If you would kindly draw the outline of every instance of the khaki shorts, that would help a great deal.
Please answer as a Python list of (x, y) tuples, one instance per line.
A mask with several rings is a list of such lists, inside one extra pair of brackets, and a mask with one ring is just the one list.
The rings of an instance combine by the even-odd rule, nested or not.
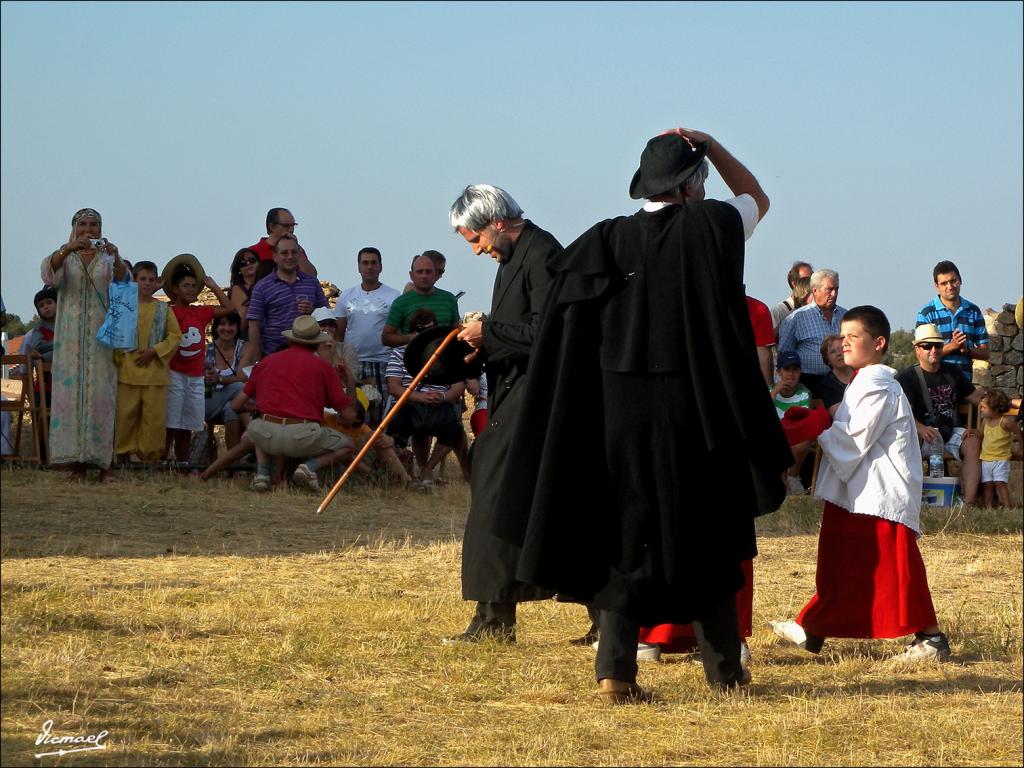
[(256, 447), (272, 456), (284, 456), (296, 458), (307, 458), (317, 456), (347, 447), (354, 447), (353, 441), (348, 436), (314, 422), (283, 425), (270, 422), (260, 419), (254, 419), (250, 424), (247, 431)]

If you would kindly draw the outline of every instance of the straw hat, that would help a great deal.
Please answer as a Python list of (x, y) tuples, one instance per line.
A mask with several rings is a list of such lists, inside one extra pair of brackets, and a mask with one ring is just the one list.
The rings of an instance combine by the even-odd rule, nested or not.
[(924, 343), (945, 343), (945, 340), (940, 333), (935, 323), (926, 323), (916, 327), (914, 334), (914, 346)]
[(182, 253), (171, 259), (165, 266), (161, 273), (162, 285), (165, 289), (171, 288), (171, 279), (176, 268), (183, 264), (188, 265), (194, 273), (201, 289), (204, 284), (206, 277), (204, 269), (195, 255), (187, 253)]
[(316, 346), (323, 342), (333, 340), (331, 336), (322, 330), (315, 320), (310, 315), (299, 315), (293, 322), (292, 329), (283, 331), (282, 334), (291, 342), (311, 346)]

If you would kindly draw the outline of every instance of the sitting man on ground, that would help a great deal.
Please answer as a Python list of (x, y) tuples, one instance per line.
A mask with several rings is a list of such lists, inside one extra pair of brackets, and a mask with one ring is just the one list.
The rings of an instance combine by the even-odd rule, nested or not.
[(976, 406), (980, 403), (982, 395), (955, 364), (943, 360), (941, 356), (946, 341), (934, 322), (916, 326), (914, 336), (914, 349), (918, 363), (899, 372), (896, 377), (911, 406), (919, 439), (925, 445), (940, 436), (945, 445), (945, 452), (961, 463), (960, 484), (965, 504), (976, 504), (981, 472), (981, 437), (976, 431), (964, 428), (957, 406), (968, 402)]
[[(777, 365), (779, 379), (771, 389), (771, 393), (779, 418), (784, 420), (786, 412), (793, 407), (809, 408), (811, 404), (811, 393), (800, 381), (802, 369), (800, 357), (794, 350), (779, 353)], [(795, 464), (787, 470), (784, 479), (787, 485), (787, 492), (792, 495), (802, 495), (805, 490), (800, 479), (800, 469), (812, 446), (812, 441), (805, 441), (791, 446)]]
[[(465, 430), (456, 415), (452, 404), (463, 397), (466, 384), (459, 382), (450, 386), (420, 383), (409, 397), (410, 402), (397, 413), (388, 426), (388, 433), (402, 441), (411, 437), (412, 449), (420, 470), (419, 479), (421, 486), (433, 485), (433, 471), (449, 452), (465, 440)], [(405, 345), (393, 350), (385, 373), (388, 392), (397, 401), (411, 384), (413, 377), (406, 368), (404, 361)], [(411, 315), (408, 325), (412, 336), (437, 325), (434, 314), (429, 309), (418, 309)], [(437, 440), (433, 451), (428, 453), (431, 436)]]
[(352, 439), (322, 425), (325, 404), (337, 410), (340, 424), (349, 425), (355, 420), (354, 402), (344, 393), (337, 372), (316, 354), (321, 342), (334, 340), (308, 315), (301, 315), (293, 321), (292, 328), (283, 332), (288, 344), (288, 348), (267, 357), (254, 368), (244, 388), (230, 404), (236, 412), (241, 412), (250, 398), (258, 400), (261, 418), (253, 420), (247, 432), (255, 447), (257, 456), (257, 471), (252, 484), (253, 491), (264, 492), (271, 488), (271, 457), (290, 457), (304, 459), (291, 476), (293, 483), (314, 491), (319, 490), (317, 471), (351, 457), (354, 445)]

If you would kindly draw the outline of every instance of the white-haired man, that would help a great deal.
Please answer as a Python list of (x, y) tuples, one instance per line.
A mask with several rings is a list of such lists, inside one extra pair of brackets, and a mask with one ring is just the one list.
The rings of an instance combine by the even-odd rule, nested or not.
[(551, 278), (546, 262), (563, 251), (557, 239), (522, 216), (524, 212), (508, 192), (493, 185), (469, 185), (449, 209), (450, 224), (468, 242), (474, 254), (491, 256), (498, 264), (490, 313), (485, 320), (466, 323), (458, 338), (477, 349), (485, 361), (489, 392), (489, 424), (475, 439), (470, 473), (471, 505), (463, 541), (462, 568), (463, 599), (477, 601), (476, 610), (465, 632), (445, 642), (474, 642), (486, 637), (514, 643), (517, 602), (548, 598), (553, 593), (515, 580), (519, 548), (493, 535), (492, 530), (504, 469), (510, 461), (509, 443), (514, 425), (528, 404), (522, 400), (520, 383), (524, 381), (537, 324)]
[(847, 310), (837, 304), (839, 289), (839, 273), (830, 269), (820, 269), (812, 273), (810, 280), (813, 302), (798, 308), (782, 320), (779, 329), (778, 355), (791, 350), (800, 356), (802, 370), (800, 382), (808, 388), (814, 398), (821, 398), (821, 383), (831, 370), (824, 362), (820, 353), (821, 343), (827, 335), (839, 335), (841, 321)]

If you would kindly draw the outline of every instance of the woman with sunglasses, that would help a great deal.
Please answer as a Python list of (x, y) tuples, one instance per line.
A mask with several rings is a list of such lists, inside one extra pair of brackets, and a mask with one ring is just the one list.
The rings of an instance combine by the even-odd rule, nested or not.
[(238, 313), (241, 323), (237, 337), (242, 340), (248, 340), (248, 328), (247, 317), (249, 301), (252, 290), (258, 278), (257, 274), (259, 263), (259, 256), (249, 248), (242, 248), (235, 254), (230, 269), (230, 289), (229, 296), (233, 309)]

